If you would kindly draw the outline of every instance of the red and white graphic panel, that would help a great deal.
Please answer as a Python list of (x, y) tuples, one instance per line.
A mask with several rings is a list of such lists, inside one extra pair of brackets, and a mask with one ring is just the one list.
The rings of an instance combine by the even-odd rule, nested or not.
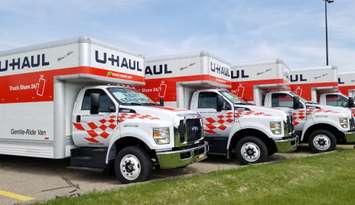
[(202, 83), (216, 87), (230, 87), (230, 65), (227, 63), (217, 58), (212, 56), (205, 52), (202, 52), (197, 55), (186, 55), (167, 57), (163, 57), (149, 60), (146, 62), (145, 73), (146, 82), (145, 86), (135, 87), (139, 90), (147, 95), (155, 101), (159, 101), (160, 98), (164, 98), (164, 101), (168, 102), (172, 102), (176, 101), (176, 87), (178, 83), (182, 83), (186, 84), (193, 83)]
[(281, 60), (278, 59), (272, 62), (267, 62), (250, 64), (236, 65), (232, 67), (231, 71), (232, 87), (231, 91), (239, 97), (247, 101), (254, 101), (254, 89), (258, 86), (264, 86), (266, 89), (268, 85), (271, 89), (267, 92), (273, 91), (276, 85), (282, 85), (288, 82), (288, 77), (289, 69), (285, 63)]
[(317, 90), (328, 88), (330, 89), (333, 88), (337, 88), (338, 85), (337, 70), (335, 67), (328, 66), (324, 67), (312, 68), (291, 71), (289, 77), (289, 85), (290, 89), (298, 95), (307, 100), (312, 101), (317, 101), (317, 96), (311, 96), (318, 93), (311, 94), (316, 91)]

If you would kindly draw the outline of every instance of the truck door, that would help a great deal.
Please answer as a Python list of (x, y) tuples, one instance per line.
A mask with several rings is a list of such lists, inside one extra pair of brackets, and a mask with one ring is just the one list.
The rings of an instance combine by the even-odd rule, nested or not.
[(220, 95), (215, 92), (205, 92), (200, 92), (198, 96), (197, 110), (201, 115), (203, 119), (204, 125), (204, 131), (206, 138), (209, 143), (211, 153), (226, 153), (227, 142), (234, 119), (233, 108), (231, 104)]
[[(272, 108), (275, 108), (284, 111), (290, 115), (292, 116), (292, 123), (295, 127), (295, 130), (302, 130), (303, 127), (307, 116), (306, 113), (306, 108), (294, 99), (294, 97), (287, 93), (272, 93), (271, 97), (272, 99), (271, 100)], [(297, 105), (294, 104), (296, 103)]]
[[(117, 110), (116, 106), (111, 98), (104, 90), (98, 89), (87, 89), (83, 97), (80, 108), (76, 110), (76, 113), (73, 113), (73, 140), (75, 145), (80, 146), (104, 146), (108, 144), (110, 136), (116, 131), (117, 127)], [(96, 113), (93, 109), (93, 105), (94, 107), (96, 103), (97, 108)], [(98, 98), (95, 103), (93, 101), (95, 96)]]

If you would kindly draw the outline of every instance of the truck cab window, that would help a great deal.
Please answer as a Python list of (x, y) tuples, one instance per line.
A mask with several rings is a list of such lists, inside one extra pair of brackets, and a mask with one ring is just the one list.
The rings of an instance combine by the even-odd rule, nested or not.
[(284, 107), (293, 108), (293, 97), (291, 95), (284, 93), (273, 93), (272, 96), (272, 107)]
[(330, 106), (338, 106), (347, 107), (348, 105), (348, 99), (342, 96), (338, 95), (330, 94), (331, 95), (326, 95), (326, 104)]
[(217, 109), (218, 100), (217, 93), (209, 92), (201, 92), (200, 94), (199, 92), (198, 104), (198, 108), (206, 108)]
[(81, 110), (90, 110), (91, 104), (91, 99), (90, 95), (93, 93), (98, 93), (100, 94), (99, 101), (99, 112), (114, 112), (116, 111), (111, 108), (115, 108), (115, 106), (111, 99), (109, 97), (103, 90), (95, 89), (88, 89), (90, 90), (86, 90), (83, 100)]

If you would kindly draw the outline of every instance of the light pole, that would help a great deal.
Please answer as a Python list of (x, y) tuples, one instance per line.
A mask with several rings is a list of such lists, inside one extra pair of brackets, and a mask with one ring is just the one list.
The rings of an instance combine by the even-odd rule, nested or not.
[(323, 0), (325, 4), (325, 23), (326, 39), (326, 64), (328, 67), (329, 63), (329, 58), (328, 43), (328, 24), (327, 9), (327, 4), (334, 3), (334, 0)]

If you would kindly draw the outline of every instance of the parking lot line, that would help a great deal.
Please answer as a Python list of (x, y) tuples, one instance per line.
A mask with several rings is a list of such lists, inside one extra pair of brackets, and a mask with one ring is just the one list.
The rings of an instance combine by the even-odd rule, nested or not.
[(0, 190), (0, 196), (7, 197), (5, 198), (13, 199), (19, 201), (23, 201), (21, 202), (28, 201), (35, 199), (33, 198), (32, 197), (19, 194), (12, 192), (11, 192)]

